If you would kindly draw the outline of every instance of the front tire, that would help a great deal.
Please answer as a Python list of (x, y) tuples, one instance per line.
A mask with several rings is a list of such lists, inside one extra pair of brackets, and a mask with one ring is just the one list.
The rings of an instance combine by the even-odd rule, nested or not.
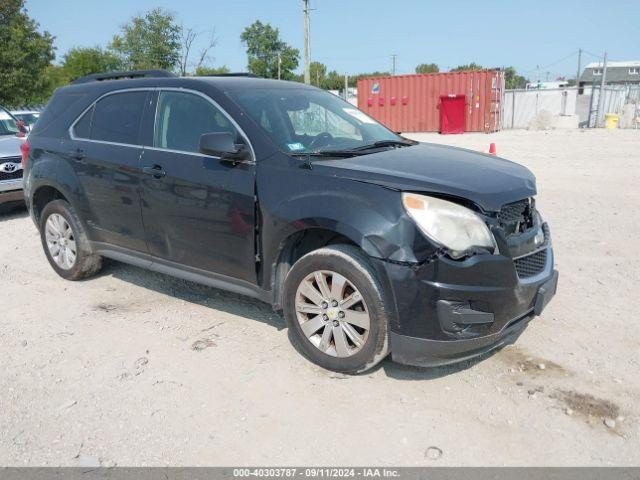
[(284, 315), (294, 341), (311, 361), (324, 368), (343, 373), (361, 373), (375, 366), (388, 355), (388, 336), (387, 332), (388, 318), (383, 287), (366, 256), (355, 247), (348, 245), (334, 245), (313, 251), (299, 259), (289, 272), (285, 280), (283, 295)]
[(95, 275), (102, 267), (102, 258), (93, 251), (91, 247), (85, 231), (73, 207), (64, 200), (54, 200), (45, 206), (40, 216), (39, 227), (42, 244), (46, 256), (53, 269), (63, 278), (70, 280), (78, 280)]

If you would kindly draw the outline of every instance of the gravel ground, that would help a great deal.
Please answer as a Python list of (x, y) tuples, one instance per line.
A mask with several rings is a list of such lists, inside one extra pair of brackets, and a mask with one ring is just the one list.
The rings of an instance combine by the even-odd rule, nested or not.
[(74, 284), (58, 278), (45, 260), (34, 225), (23, 210), (0, 216), (0, 283), (4, 300), (0, 314), (0, 465), (307, 465), (636, 465), (640, 463), (640, 341), (637, 333), (640, 262), (636, 249), (640, 244), (640, 131), (507, 132), (456, 136), (413, 135), (422, 140), (486, 150), (495, 141), (499, 154), (529, 166), (539, 178), (539, 208), (550, 223), (561, 277), (558, 296), (512, 347), (456, 367), (432, 369), (408, 368), (387, 361), (368, 375), (349, 377), (327, 372), (309, 363), (290, 346), (283, 320), (264, 303), (110, 261), (99, 277)]

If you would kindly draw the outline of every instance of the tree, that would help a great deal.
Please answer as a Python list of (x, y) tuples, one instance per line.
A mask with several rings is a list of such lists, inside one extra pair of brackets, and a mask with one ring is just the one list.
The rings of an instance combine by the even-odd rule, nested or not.
[(439, 68), (437, 64), (433, 63), (429, 63), (429, 64), (424, 63), (417, 66), (416, 65), (415, 72), (418, 74), (434, 73), (438, 73), (439, 72)]
[(310, 74), (311, 84), (315, 85), (319, 87), (324, 88), (323, 83), (324, 85), (327, 69), (326, 65), (320, 62), (315, 61), (310, 63)]
[(196, 76), (202, 76), (222, 74), (229, 73), (230, 69), (225, 65), (218, 67), (213, 67), (201, 66), (196, 68), (195, 73)]
[(281, 79), (292, 79), (296, 76), (293, 72), (297, 67), (299, 63), (299, 50), (292, 47), (287, 44), (279, 38), (279, 30), (267, 23), (263, 23), (258, 20), (251, 25), (245, 28), (240, 37), (242, 42), (246, 45), (248, 61), (248, 70), (258, 76), (268, 78), (277, 78), (278, 74), (278, 56), (280, 60)]
[(508, 67), (504, 69), (505, 81), (505, 89), (518, 89), (525, 88), (527, 83), (527, 79), (525, 77), (518, 75), (514, 67)]
[[(333, 70), (327, 73), (324, 80), (322, 87), (329, 90), (340, 90), (344, 88), (344, 75), (339, 74), (337, 71)], [(303, 81), (303, 79), (300, 80)]]
[(44, 93), (47, 89), (48, 78), (45, 74), (48, 67), (55, 57), (53, 43), (54, 38), (46, 30), (42, 33), (38, 32), (39, 24), (29, 17), (24, 5), (24, 0), (1, 0), (0, 5), (0, 104), (15, 106), (22, 104), (39, 103), (47, 100)]
[(79, 47), (73, 48), (64, 55), (62, 65), (63, 73), (70, 81), (89, 74), (119, 70), (121, 68), (120, 59), (111, 52), (103, 50), (100, 46), (84, 48)]
[[(186, 28), (182, 27), (181, 52), (179, 64), (179, 71), (181, 76), (186, 76), (189, 64), (189, 60), (193, 44), (201, 34), (192, 28)], [(209, 42), (199, 52), (195, 66), (196, 71), (201, 68), (206, 68), (205, 63), (211, 59), (210, 54), (211, 50), (217, 45), (217, 39), (214, 27), (211, 31)]]
[(128, 23), (121, 27), (121, 34), (114, 36), (109, 48), (119, 57), (123, 67), (127, 69), (160, 69), (173, 70), (179, 68), (181, 49), (182, 27), (176, 23), (175, 15), (160, 8), (155, 8), (139, 16), (133, 17)]
[(458, 66), (451, 70), (451, 72), (467, 71), (476, 70), (485, 70), (483, 69), (485, 68), (480, 65), (473, 62), (471, 62), (471, 63), (463, 65)]

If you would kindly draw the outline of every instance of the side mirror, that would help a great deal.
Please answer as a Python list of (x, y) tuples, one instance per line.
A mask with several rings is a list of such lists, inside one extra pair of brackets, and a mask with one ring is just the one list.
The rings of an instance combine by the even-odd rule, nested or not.
[(200, 153), (211, 155), (234, 161), (240, 161), (246, 159), (248, 155), (247, 147), (242, 143), (240, 144), (235, 143), (236, 135), (229, 132), (213, 133), (204, 134), (200, 137), (199, 148)]

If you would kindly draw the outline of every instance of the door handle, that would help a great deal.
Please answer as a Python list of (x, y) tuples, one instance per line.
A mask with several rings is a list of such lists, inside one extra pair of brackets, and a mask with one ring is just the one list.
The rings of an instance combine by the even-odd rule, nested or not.
[(157, 179), (164, 177), (166, 175), (166, 171), (159, 165), (154, 165), (152, 166), (146, 166), (142, 168), (142, 172), (145, 174), (150, 175)]

